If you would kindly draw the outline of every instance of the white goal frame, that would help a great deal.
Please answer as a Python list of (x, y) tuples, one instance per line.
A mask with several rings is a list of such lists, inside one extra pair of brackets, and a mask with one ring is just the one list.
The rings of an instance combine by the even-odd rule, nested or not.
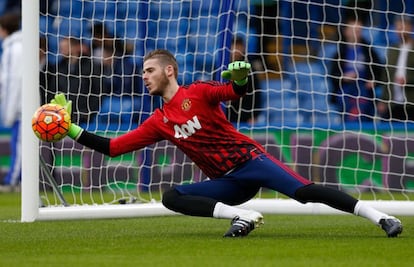
[[(21, 222), (31, 222), (40, 220), (90, 219), (172, 215), (178, 214), (165, 209), (160, 203), (113, 205), (108, 204), (96, 205), (89, 205), (40, 207), (39, 192), (39, 148), (38, 141), (31, 131), (31, 116), (40, 103), (38, 90), (39, 78), (38, 72), (39, 68), (38, 48), (39, 32), (39, 0), (22, 0), (22, 18), (24, 62), (23, 90), (22, 99), (23, 106), (22, 119), (22, 142), (23, 152), (22, 165), (21, 218)], [(266, 213), (291, 214), (346, 214), (322, 204), (311, 203), (307, 204), (302, 204), (293, 200), (279, 199), (254, 199), (240, 206)], [(394, 215), (414, 215), (414, 201), (366, 201), (371, 205), (381, 211)]]

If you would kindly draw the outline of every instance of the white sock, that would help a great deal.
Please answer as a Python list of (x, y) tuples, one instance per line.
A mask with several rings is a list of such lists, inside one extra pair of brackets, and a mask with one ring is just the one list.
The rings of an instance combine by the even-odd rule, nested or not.
[(233, 219), (234, 217), (247, 212), (246, 210), (227, 205), (221, 202), (217, 202), (214, 209), (213, 213), (213, 217), (215, 218), (224, 219)]
[(361, 201), (358, 201), (354, 209), (354, 214), (368, 219), (373, 222), (373, 223), (378, 225), (380, 220), (380, 219), (389, 217), (391, 217), (386, 214), (377, 210), (366, 204)]

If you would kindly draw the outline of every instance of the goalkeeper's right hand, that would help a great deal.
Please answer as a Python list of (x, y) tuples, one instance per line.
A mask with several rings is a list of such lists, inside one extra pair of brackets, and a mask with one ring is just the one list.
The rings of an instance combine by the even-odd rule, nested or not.
[[(63, 93), (60, 93), (56, 95), (55, 96), (51, 101), (52, 104), (56, 104), (60, 105), (65, 108), (65, 109), (71, 116), (72, 108), (72, 101), (68, 101)], [(67, 135), (71, 138), (75, 140), (79, 137), (83, 130), (81, 127), (73, 123), (71, 123), (71, 125), (69, 128), (68, 134)]]

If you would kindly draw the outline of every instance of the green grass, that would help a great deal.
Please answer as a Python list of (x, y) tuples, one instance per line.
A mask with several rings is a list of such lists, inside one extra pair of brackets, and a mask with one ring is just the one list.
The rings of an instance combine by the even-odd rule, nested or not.
[(414, 222), (414, 217), (401, 217), (405, 226), (403, 234), (398, 238), (386, 238), (384, 232), (366, 220), (355, 216), (327, 216), (265, 215), (265, 225), (254, 231), (246, 238), (234, 239), (225, 239), (221, 237), (229, 226), (229, 221), (216, 219), (181, 216), (173, 216), (148, 218), (74, 221), (54, 221), (27, 223), (20, 223), (20, 200), (17, 193), (0, 194), (0, 266), (223, 266), (388, 266), (413, 266), (414, 256), (412, 252), (414, 231), (411, 226)]

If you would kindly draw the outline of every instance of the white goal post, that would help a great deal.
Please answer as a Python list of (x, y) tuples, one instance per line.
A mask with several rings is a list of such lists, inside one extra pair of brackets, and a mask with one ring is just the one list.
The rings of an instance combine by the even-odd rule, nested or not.
[[(234, 123), (237, 128), (261, 142), (267, 150), (305, 177), (322, 184), (346, 190), (379, 210), (394, 215), (414, 215), (414, 171), (411, 164), (414, 159), (414, 127), (408, 123), (392, 124), (389, 120), (382, 124), (342, 124), (340, 112), (330, 107), (328, 87), (331, 75), (325, 72), (330, 66), (332, 49), (337, 49), (339, 41), (329, 36), (344, 24), (327, 20), (326, 9), (335, 8), (328, 0), (310, 4), (306, 1), (285, 1), (277, 7), (259, 6), (243, 0), (229, 0), (219, 4), (204, 0), (182, 1), (173, 0), (141, 1), (56, 1), (50, 14), (42, 14), (39, 8), (39, 0), (22, 0), (22, 23), (24, 56), (22, 138), (22, 160), (21, 221), (116, 218), (177, 215), (161, 205), (162, 190), (175, 184), (201, 181), (204, 177), (189, 159), (170, 144), (164, 142), (121, 158), (111, 159), (76, 144), (67, 138), (56, 144), (42, 144), (31, 131), (31, 116), (40, 104), (39, 89), (39, 37), (45, 35), (49, 46), (55, 46), (46, 53), (56, 67), (61, 56), (58, 43), (62, 38), (73, 37), (79, 40), (84, 47), (92, 46), (93, 36), (84, 33), (93, 24), (98, 22), (109, 25), (113, 40), (106, 37), (113, 44), (123, 41), (123, 52), (112, 57), (127, 59), (138, 66), (145, 52), (160, 47), (174, 50), (182, 67), (179, 79), (183, 83), (197, 79), (217, 78), (214, 74), (229, 63), (229, 51), (233, 36), (242, 36), (255, 63), (262, 62), (253, 71), (260, 81), (255, 90), (261, 93), (261, 106), (255, 108), (259, 114), (254, 125), (243, 123), (239, 116)], [(108, 110), (99, 109), (95, 122), (88, 122), (82, 126), (99, 134), (110, 136), (120, 134), (131, 128), (149, 112), (143, 106), (151, 102), (150, 110), (160, 104), (143, 91), (122, 93), (102, 90), (98, 93), (85, 94), (86, 97), (102, 97), (111, 101)], [(345, 214), (322, 204), (309, 203), (304, 205), (275, 193), (262, 190), (258, 197), (240, 206), (266, 213), (287, 214)], [(103, 80), (111, 77), (134, 80), (140, 73), (107, 74), (103, 72), (79, 78), (95, 78)], [(393, 32), (391, 24), (379, 30), (371, 25), (365, 26), (367, 34)], [(275, 33), (252, 27), (252, 20), (266, 28), (267, 23), (275, 23)], [(134, 100), (138, 94), (140, 102), (139, 118), (135, 117)], [(63, 13), (64, 2), (73, 3), (69, 13)], [(371, 46), (382, 52), (388, 47), (372, 42)], [(293, 25), (306, 28), (306, 34), (297, 34)], [(95, 53), (84, 54), (90, 60), (100, 59)], [(377, 13), (387, 16), (396, 12), (384, 10)], [(127, 98), (133, 110), (124, 111)], [(312, 35), (313, 25), (319, 25), (317, 35)], [(316, 19), (312, 7), (323, 13)], [(167, 15), (154, 20), (154, 13)], [(117, 120), (130, 120), (119, 124), (112, 122)], [(122, 104), (117, 109), (112, 109), (120, 100)], [(358, 7), (341, 7), (352, 11)], [(359, 7), (363, 11), (370, 13), (366, 7)], [(273, 15), (266, 12), (275, 8)], [(223, 103), (223, 108), (228, 108), (228, 103)]]
[(23, 42), (23, 57), (26, 61), (23, 65), (23, 76), (22, 113), (22, 168), (21, 197), (22, 201), (21, 212), (21, 222), (30, 222), (36, 220), (39, 214), (39, 180), (38, 175), (32, 175), (39, 173), (39, 150), (38, 141), (31, 133), (31, 123), (32, 111), (36, 109), (39, 105), (39, 96), (38, 92), (39, 76), (39, 61), (38, 52), (39, 48), (38, 44), (39, 34), (39, 0), (32, 1), (28, 0), (22, 0), (22, 20)]

